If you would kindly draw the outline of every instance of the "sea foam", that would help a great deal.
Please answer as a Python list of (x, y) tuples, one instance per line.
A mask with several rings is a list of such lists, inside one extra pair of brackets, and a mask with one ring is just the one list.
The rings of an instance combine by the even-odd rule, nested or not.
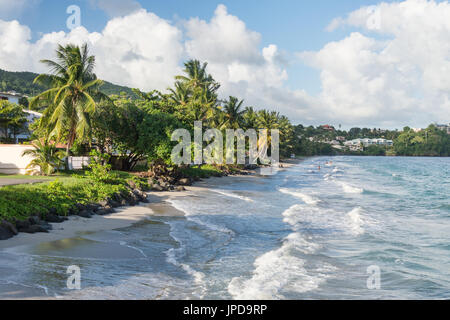
[(305, 267), (305, 261), (302, 259), (293, 255), (299, 248), (308, 248), (304, 251), (311, 253), (315, 251), (319, 246), (307, 241), (298, 233), (293, 233), (284, 239), (283, 245), (277, 249), (266, 253), (257, 258), (254, 263), (254, 270), (251, 278), (237, 277), (233, 278), (228, 287), (228, 291), (234, 299), (242, 300), (285, 299), (284, 295), (280, 291), (284, 289), (289, 288), (298, 292), (304, 292), (316, 289), (326, 278), (325, 274), (316, 273), (313, 275), (309, 274)]
[(300, 199), (305, 203), (311, 205), (317, 205), (320, 201), (320, 200), (311, 196), (307, 194), (296, 191), (293, 191), (289, 189), (283, 188), (279, 188), (279, 191), (285, 194), (287, 194), (291, 195)]

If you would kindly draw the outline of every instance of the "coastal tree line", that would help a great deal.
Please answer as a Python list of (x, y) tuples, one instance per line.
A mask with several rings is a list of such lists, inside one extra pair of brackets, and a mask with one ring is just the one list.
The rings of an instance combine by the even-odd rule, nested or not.
[(172, 146), (171, 133), (178, 128), (193, 130), (194, 121), (202, 121), (204, 129), (213, 128), (221, 130), (241, 128), (245, 130), (251, 128), (280, 129), (280, 154), (287, 157), (294, 151), (294, 128), (287, 117), (270, 110), (258, 110), (251, 106), (245, 106), (244, 100), (231, 96), (224, 100), (219, 99), (218, 92), (220, 85), (207, 70), (207, 64), (196, 60), (189, 60), (184, 65), (184, 73), (175, 77), (174, 85), (165, 93), (158, 91), (144, 92), (134, 89), (135, 99), (126, 94), (106, 96), (100, 89), (103, 83), (94, 73), (95, 57), (89, 54), (87, 45), (80, 46), (68, 45), (57, 47), (57, 60), (42, 60), (53, 72), (39, 75), (33, 82), (49, 88), (33, 98), (30, 102), (30, 108), (42, 110), (43, 116), (33, 127), (35, 138), (50, 141), (65, 142), (67, 156), (72, 152), (79, 153), (94, 148), (103, 153), (121, 156), (124, 170), (130, 170), (144, 160), (162, 161), (169, 164)]
[[(231, 96), (223, 100), (218, 97), (219, 84), (207, 70), (207, 64), (196, 60), (190, 60), (185, 63), (183, 73), (175, 77), (173, 85), (164, 93), (156, 90), (148, 92), (127, 88), (119, 94), (109, 94), (105, 87), (109, 84), (95, 77), (95, 57), (90, 55), (87, 46), (66, 45), (57, 47), (55, 60), (42, 60), (49, 68), (49, 74), (38, 75), (31, 86), (42, 89), (40, 93), (29, 100), (23, 98), (18, 105), (0, 101), (0, 126), (2, 142), (14, 142), (17, 135), (27, 130), (25, 108), (41, 111), (44, 116), (31, 126), (34, 140), (61, 142), (66, 144), (66, 154), (87, 155), (92, 148), (120, 159), (120, 169), (132, 170), (141, 162), (159, 160), (169, 163), (171, 146), (170, 133), (177, 128), (193, 129), (194, 121), (202, 120), (205, 129), (216, 128), (221, 130), (241, 128), (245, 130), (251, 128), (279, 129), (281, 134), (280, 156), (288, 157), (292, 154), (299, 156), (330, 155), (347, 153), (335, 149), (325, 141), (330, 141), (339, 136), (346, 140), (361, 138), (382, 138), (394, 140), (394, 147), (390, 149), (373, 145), (356, 154), (365, 155), (445, 156), (450, 153), (448, 143), (449, 135), (431, 126), (418, 133), (406, 127), (403, 131), (352, 127), (349, 131), (334, 128), (330, 131), (321, 126), (292, 125), (288, 118), (275, 111), (259, 109), (253, 106), (247, 106), (244, 100)], [(17, 82), (17, 77), (23, 73), (8, 75)], [(3, 87), (8, 86), (3, 78)], [(26, 80), (31, 76), (25, 72)]]

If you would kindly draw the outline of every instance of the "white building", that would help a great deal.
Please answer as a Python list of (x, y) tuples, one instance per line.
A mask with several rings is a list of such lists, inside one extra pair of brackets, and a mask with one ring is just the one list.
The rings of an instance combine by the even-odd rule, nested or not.
[(446, 125), (435, 124), (437, 125), (435, 126), (439, 129), (447, 132), (447, 134), (450, 134), (450, 124)]
[(361, 144), (365, 147), (367, 147), (371, 145), (392, 146), (393, 146), (393, 141), (380, 138), (374, 139), (365, 138), (363, 139), (356, 139), (349, 141), (345, 141), (344, 145), (349, 147), (360, 146)]
[(14, 103), (18, 104), (20, 98), (24, 97), (24, 96), (14, 91), (10, 91), (8, 92), (0, 92), (0, 100), (6, 100), (12, 103)]
[[(26, 130), (25, 130), (16, 136), (16, 140), (15, 143), (17, 143), (21, 140), (27, 140), (30, 136), (29, 129), (28, 131), (28, 126), (36, 120), (34, 119), (41, 118), (43, 114), (30, 110), (23, 110), (27, 115), (26, 114), (27, 121), (25, 125)], [(11, 92), (0, 92), (0, 100), (5, 100), (11, 103), (13, 103), (18, 104), (20, 98), (25, 97), (25, 96), (14, 91), (9, 91)], [(2, 134), (1, 132), (0, 135)]]

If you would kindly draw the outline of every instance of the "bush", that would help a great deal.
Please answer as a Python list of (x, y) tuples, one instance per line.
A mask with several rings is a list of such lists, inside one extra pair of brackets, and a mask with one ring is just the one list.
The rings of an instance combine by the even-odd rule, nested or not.
[(120, 184), (110, 184), (97, 181), (85, 177), (83, 178), (72, 178), (63, 182), (56, 180), (52, 182), (30, 185), (26, 185), (8, 186), (0, 188), (0, 220), (5, 219), (11, 221), (15, 219), (22, 220), (34, 215), (45, 216), (51, 210), (55, 210), (57, 214), (65, 216), (69, 214), (70, 209), (74, 209), (78, 203), (84, 204), (93, 203), (97, 203), (101, 201), (112, 197), (117, 193), (129, 193), (129, 189), (125, 186), (126, 181), (122, 179)]

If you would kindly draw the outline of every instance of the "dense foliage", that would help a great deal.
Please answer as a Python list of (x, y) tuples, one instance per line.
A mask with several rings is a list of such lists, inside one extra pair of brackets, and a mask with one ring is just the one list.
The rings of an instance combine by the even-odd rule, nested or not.
[(450, 156), (450, 135), (445, 131), (438, 129), (435, 125), (431, 125), (423, 131), (416, 132), (408, 127), (406, 126), (395, 141), (394, 146), (396, 154), (402, 156)]

